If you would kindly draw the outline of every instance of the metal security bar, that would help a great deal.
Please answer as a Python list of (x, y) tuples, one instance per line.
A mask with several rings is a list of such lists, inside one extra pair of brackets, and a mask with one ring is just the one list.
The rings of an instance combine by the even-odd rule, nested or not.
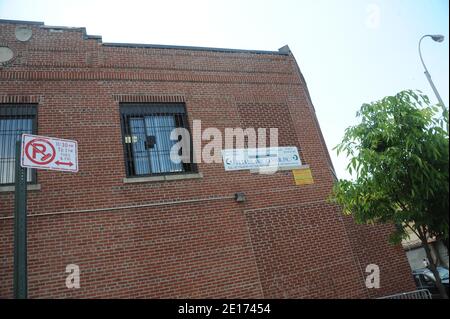
[[(14, 183), (15, 177), (15, 147), (17, 138), (24, 133), (32, 134), (36, 132), (37, 123), (36, 119), (37, 109), (36, 105), (32, 104), (0, 104), (0, 185), (10, 185)], [(34, 183), (36, 180), (36, 173), (34, 169), (28, 169), (27, 176), (27, 181)]]
[(382, 297), (376, 299), (432, 299), (432, 296), (428, 289), (423, 289), (419, 290), (403, 293)]
[[(177, 143), (181, 137), (177, 140), (171, 140), (170, 136), (172, 131), (176, 128), (182, 128), (189, 129), (186, 116), (184, 104), (176, 103), (167, 104), (155, 103), (136, 104), (126, 103), (120, 103), (121, 121), (125, 156), (126, 172), (128, 177), (162, 175), (197, 171), (195, 166), (190, 160), (190, 163), (177, 162), (171, 161), (171, 152), (173, 145)], [(182, 155), (183, 147), (179, 151), (178, 155)], [(183, 142), (191, 144), (191, 141), (183, 141)]]

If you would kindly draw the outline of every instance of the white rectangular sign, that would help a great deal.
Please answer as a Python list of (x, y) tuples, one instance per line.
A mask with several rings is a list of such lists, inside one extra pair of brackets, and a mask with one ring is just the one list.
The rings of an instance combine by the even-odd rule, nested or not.
[(49, 137), (26, 134), (22, 134), (21, 155), (21, 167), (54, 170), (61, 171), (78, 172), (78, 149), (76, 141)]
[(297, 147), (273, 147), (269, 148), (238, 149), (230, 149), (222, 150), (222, 155), (224, 166), (226, 171), (243, 170), (252, 170), (265, 169), (269, 168), (282, 170), (285, 169), (293, 169), (300, 168), (302, 164), (300, 158)]

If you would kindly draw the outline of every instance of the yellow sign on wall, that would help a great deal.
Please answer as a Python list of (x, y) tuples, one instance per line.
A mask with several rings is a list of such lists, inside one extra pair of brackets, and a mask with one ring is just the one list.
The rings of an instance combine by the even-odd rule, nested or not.
[(314, 182), (311, 170), (308, 165), (307, 167), (299, 169), (293, 170), (292, 170), (294, 178), (295, 184), (296, 185), (304, 185), (313, 184)]

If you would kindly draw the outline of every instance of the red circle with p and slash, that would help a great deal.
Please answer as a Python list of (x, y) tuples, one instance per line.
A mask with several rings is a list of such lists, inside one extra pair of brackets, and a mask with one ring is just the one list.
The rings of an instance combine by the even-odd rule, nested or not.
[[(44, 139), (33, 139), (27, 143), (25, 147), (25, 151), (26, 155), (30, 161), (36, 164), (41, 165), (45, 165), (51, 163), (54, 159), (56, 155), (56, 151), (54, 147), (51, 143)], [(42, 154), (41, 160), (37, 160), (29, 153), (30, 149), (34, 149), (33, 156), (37, 153)], [(45, 146), (48, 145), (52, 152), (48, 153), (44, 153), (49, 149)], [(43, 149), (39, 149), (36, 145), (42, 146), (45, 148)], [(42, 143), (43, 144), (38, 144), (38, 142)]]

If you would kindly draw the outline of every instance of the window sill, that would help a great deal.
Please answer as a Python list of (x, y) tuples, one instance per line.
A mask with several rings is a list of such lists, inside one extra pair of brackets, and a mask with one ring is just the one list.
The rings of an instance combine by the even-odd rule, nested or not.
[[(15, 191), (15, 187), (14, 185), (11, 185), (7, 186), (0, 186), (0, 193), (5, 192), (13, 192)], [(30, 191), (37, 191), (41, 190), (41, 185), (39, 184), (31, 184), (27, 185), (27, 190)]]
[(192, 179), (196, 179), (203, 178), (203, 174), (201, 173), (186, 173), (188, 174), (172, 175), (150, 176), (146, 177), (126, 178), (122, 179), (124, 183), (138, 183), (153, 182), (168, 181), (181, 180)]

